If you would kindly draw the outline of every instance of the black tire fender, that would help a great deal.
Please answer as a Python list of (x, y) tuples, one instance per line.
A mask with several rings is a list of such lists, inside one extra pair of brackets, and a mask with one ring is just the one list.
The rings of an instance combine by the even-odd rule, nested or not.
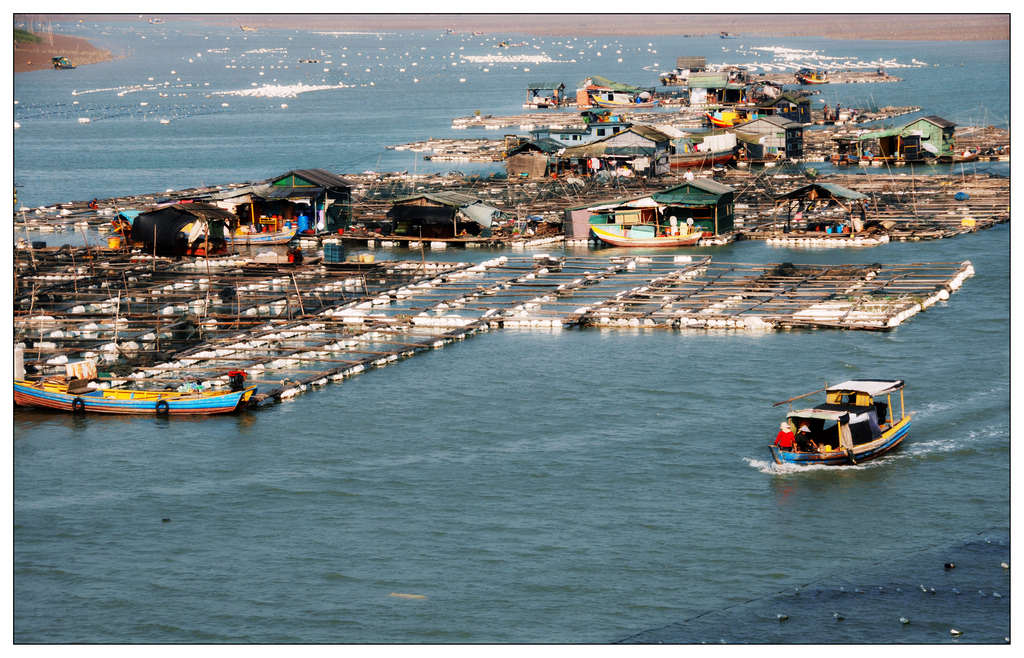
[(85, 411), (85, 404), (84, 400), (80, 397), (75, 397), (72, 402), (72, 413), (81, 413)]
[(155, 409), (156, 415), (161, 416), (167, 416), (169, 413), (169, 403), (165, 400), (158, 400)]

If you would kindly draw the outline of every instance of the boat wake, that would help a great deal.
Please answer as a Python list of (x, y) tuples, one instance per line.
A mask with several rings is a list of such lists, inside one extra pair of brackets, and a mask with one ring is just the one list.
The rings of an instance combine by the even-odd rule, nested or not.
[(904, 445), (899, 455), (906, 457), (919, 457), (962, 450), (975, 450), (979, 445), (986, 446), (993, 446), (997, 440), (1004, 439), (1008, 448), (1009, 442), (1009, 430), (1005, 424), (994, 424), (975, 430), (970, 430), (961, 435), (933, 439), (921, 441), (910, 441)]
[(874, 467), (885, 462), (886, 458), (884, 457), (860, 464), (854, 465), (826, 465), (810, 464), (806, 465), (790, 464), (778, 464), (771, 460), (746, 457), (742, 459), (751, 467), (763, 473), (771, 475), (787, 475), (820, 471), (853, 470), (861, 470)]
[(128, 93), (132, 93), (146, 91), (151, 91), (164, 88), (155, 84), (141, 84), (139, 85), (126, 85), (115, 87), (90, 89), (88, 90), (73, 90), (71, 96), (78, 96), (95, 93), (116, 92), (118, 96), (122, 96)]

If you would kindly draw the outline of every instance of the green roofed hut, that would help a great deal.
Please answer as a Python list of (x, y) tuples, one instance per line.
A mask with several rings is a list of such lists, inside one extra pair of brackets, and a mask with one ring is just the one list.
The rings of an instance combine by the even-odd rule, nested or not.
[(734, 222), (734, 189), (709, 179), (696, 178), (681, 184), (656, 193), (605, 201), (566, 208), (563, 219), (563, 229), (566, 239), (573, 240), (586, 239), (590, 234), (590, 225), (616, 224), (629, 226), (644, 225), (654, 226), (656, 236), (673, 226), (672, 219), (684, 224), (692, 223), (707, 237), (733, 231)]
[(815, 182), (775, 197), (776, 216), (781, 215), (781, 209), (785, 208), (786, 225), (785, 232), (791, 232), (794, 223), (808, 231), (842, 234), (855, 234), (864, 230), (866, 219), (866, 209), (869, 197), (861, 193), (837, 184)]
[(722, 72), (707, 73), (693, 74), (688, 78), (687, 85), (690, 96), (690, 105), (701, 107), (710, 105), (733, 104), (745, 103), (749, 101), (748, 90), (750, 85), (730, 77), (728, 73)]
[[(892, 128), (866, 133), (857, 138), (858, 148), (857, 156), (871, 159), (876, 158), (908, 162), (918, 162), (933, 159), (947, 159), (953, 156), (955, 149), (954, 135), (956, 124), (934, 115), (930, 115), (917, 119), (897, 128)], [(877, 141), (877, 149), (871, 149), (870, 143)]]
[(702, 228), (706, 236), (719, 235), (734, 231), (735, 201), (735, 189), (707, 178), (695, 178), (681, 184), (651, 195), (653, 200), (665, 207), (664, 214), (674, 215), (685, 220), (692, 219), (694, 226)]
[(295, 224), (300, 231), (315, 232), (319, 231), (334, 232), (351, 224), (351, 183), (333, 173), (323, 169), (301, 169), (292, 170), (261, 183), (220, 191), (210, 195), (206, 198), (220, 207), (234, 212), (236, 216), (231, 228), (235, 229), (239, 225), (249, 225), (274, 231), (283, 231), (286, 225)]

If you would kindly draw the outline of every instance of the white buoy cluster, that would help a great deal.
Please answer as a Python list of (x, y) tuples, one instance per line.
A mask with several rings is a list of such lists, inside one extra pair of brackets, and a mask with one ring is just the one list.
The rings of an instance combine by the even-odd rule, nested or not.
[(838, 237), (770, 237), (765, 240), (766, 244), (770, 246), (816, 248), (873, 247), (888, 243), (890, 239), (888, 235), (881, 235), (872, 237), (860, 236)]

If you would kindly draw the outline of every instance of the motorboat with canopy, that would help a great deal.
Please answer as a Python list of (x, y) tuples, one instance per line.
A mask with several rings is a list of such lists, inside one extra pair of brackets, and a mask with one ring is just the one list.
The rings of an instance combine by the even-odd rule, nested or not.
[(793, 436), (792, 445), (781, 447), (778, 440), (770, 448), (773, 460), (777, 463), (836, 465), (857, 464), (880, 456), (898, 446), (909, 433), (911, 415), (904, 410), (903, 380), (850, 380), (779, 402), (772, 406), (788, 403), (825, 391), (825, 403), (814, 407), (789, 411), (781, 435), (788, 430)]

